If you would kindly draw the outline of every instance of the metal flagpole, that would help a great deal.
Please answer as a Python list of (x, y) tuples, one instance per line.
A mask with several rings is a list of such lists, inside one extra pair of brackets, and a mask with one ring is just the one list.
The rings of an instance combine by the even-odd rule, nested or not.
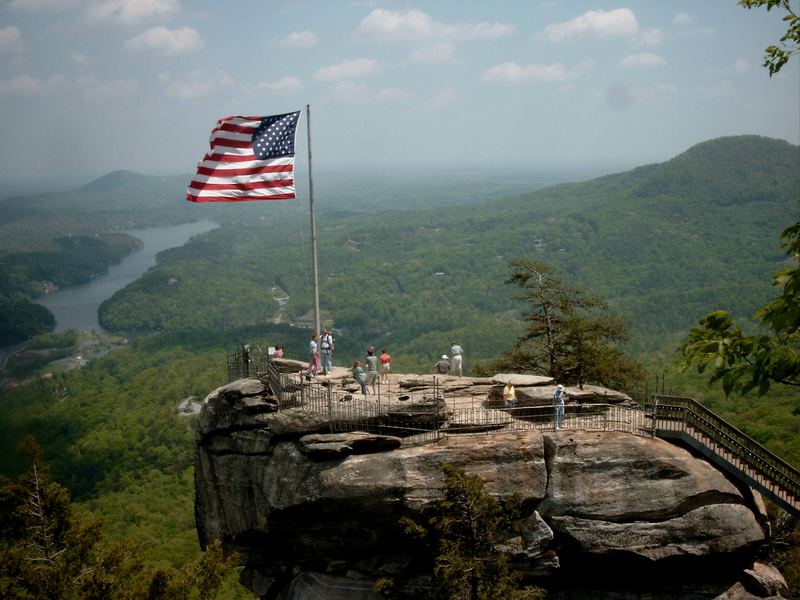
[(311, 233), (312, 265), (312, 270), (314, 301), (314, 331), (319, 341), (319, 338), (321, 329), (320, 324), (320, 314), (317, 253), (316, 230), (314, 208), (314, 193), (312, 171), (312, 161), (310, 115), (310, 105), (306, 104), (307, 122), (307, 139), (309, 186), (310, 221)]

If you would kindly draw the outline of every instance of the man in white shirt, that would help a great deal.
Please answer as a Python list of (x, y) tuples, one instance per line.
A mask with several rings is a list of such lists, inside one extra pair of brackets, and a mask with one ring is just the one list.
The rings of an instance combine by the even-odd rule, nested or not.
[(463, 348), (459, 345), (453, 342), (451, 346), (451, 372), (455, 375), (462, 376), (462, 362)]

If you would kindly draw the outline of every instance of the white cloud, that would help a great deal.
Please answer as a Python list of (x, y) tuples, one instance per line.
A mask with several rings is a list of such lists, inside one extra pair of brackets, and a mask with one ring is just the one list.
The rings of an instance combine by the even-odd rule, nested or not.
[(280, 40), (280, 45), (290, 47), (313, 47), (317, 42), (316, 35), (310, 31), (306, 30), (299, 32), (292, 32)]
[(163, 26), (158, 26), (149, 29), (125, 42), (125, 48), (136, 51), (154, 51), (169, 54), (175, 54), (195, 51), (203, 47), (203, 42), (196, 30), (187, 26), (180, 29), (172, 30)]
[(457, 92), (451, 89), (445, 89), (440, 91), (429, 100), (428, 107), (435, 110), (444, 109), (453, 105), (458, 101), (458, 96)]
[(0, 28), (0, 53), (7, 52), (18, 51), (21, 47), (22, 34), (19, 28), (14, 25)]
[(562, 64), (556, 63), (548, 65), (540, 64), (534, 64), (522, 66), (514, 62), (510, 62), (493, 66), (485, 71), (482, 76), (482, 81), (504, 81), (508, 82), (539, 81), (564, 81), (570, 78)]
[(139, 90), (139, 82), (131, 79), (125, 79), (102, 83), (96, 82), (84, 91), (84, 96), (87, 100), (99, 103), (104, 103), (115, 102), (132, 96)]
[(410, 55), (409, 59), (412, 63), (427, 64), (450, 62), (452, 59), (455, 47), (451, 42), (441, 42), (420, 48), (415, 51)]
[(625, 57), (619, 63), (622, 68), (637, 68), (641, 67), (648, 68), (656, 67), (665, 65), (666, 61), (660, 56), (652, 53), (644, 52), (642, 53), (632, 54)]
[(362, 102), (368, 99), (368, 89), (366, 84), (354, 82), (350, 80), (338, 81), (334, 88), (335, 93), (342, 98), (354, 102)]
[(53, 89), (64, 83), (64, 77), (61, 75), (54, 75), (46, 80), (42, 80), (28, 75), (20, 75), (7, 80), (0, 80), (0, 96), (17, 95), (28, 96), (33, 95), (50, 93)]
[(74, 51), (70, 53), (71, 60), (76, 64), (81, 66), (89, 64), (89, 57), (85, 53), (78, 51)]
[(654, 46), (662, 43), (664, 36), (664, 32), (657, 28), (650, 28), (641, 33), (636, 41), (638, 46)]
[(233, 84), (233, 78), (223, 70), (210, 74), (203, 71), (194, 71), (184, 80), (173, 80), (168, 73), (159, 74), (159, 80), (165, 84), (164, 93), (167, 97), (188, 100), (207, 97)]
[(636, 34), (639, 28), (635, 14), (628, 8), (620, 8), (608, 11), (598, 10), (589, 11), (570, 20), (549, 25), (544, 30), (545, 35), (552, 41), (559, 42), (577, 36), (589, 35), (596, 37), (628, 36)]
[(737, 59), (734, 64), (734, 70), (738, 73), (744, 73), (750, 71), (750, 63), (742, 59)]
[(405, 12), (399, 12), (381, 9), (374, 9), (368, 16), (362, 19), (357, 30), (358, 33), (379, 37), (383, 40), (421, 40), (425, 39), (452, 40), (491, 39), (508, 35), (514, 31), (514, 25), (493, 22), (465, 23), (448, 24), (436, 22), (429, 14), (417, 9), (410, 9)]
[(677, 25), (683, 26), (687, 26), (692, 24), (693, 18), (688, 14), (684, 12), (678, 12), (673, 19), (673, 23)]
[(180, 0), (93, 0), (87, 7), (87, 13), (90, 19), (98, 21), (109, 21), (127, 24), (136, 23), (152, 17), (162, 17), (180, 11)]
[(298, 77), (292, 76), (285, 76), (274, 82), (260, 82), (249, 87), (254, 91), (265, 90), (278, 93), (289, 93), (297, 91), (303, 88), (301, 81)]
[(407, 100), (412, 96), (409, 92), (405, 90), (397, 88), (385, 88), (378, 91), (375, 95), (375, 100), (390, 101), (394, 102)]
[(65, 10), (73, 8), (79, 4), (79, 0), (14, 0), (8, 5), (10, 9), (31, 10)]
[(377, 73), (381, 70), (381, 65), (377, 60), (364, 58), (359, 59), (344, 61), (340, 63), (321, 68), (314, 74), (314, 79), (325, 81), (333, 81), (350, 80)]

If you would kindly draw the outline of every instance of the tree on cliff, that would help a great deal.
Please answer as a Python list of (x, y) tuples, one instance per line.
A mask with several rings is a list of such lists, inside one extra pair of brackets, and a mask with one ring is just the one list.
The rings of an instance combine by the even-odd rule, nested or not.
[(736, 392), (744, 394), (756, 388), (759, 395), (766, 394), (773, 383), (791, 386), (800, 386), (800, 220), (782, 232), (783, 246), (789, 256), (790, 266), (774, 275), (773, 286), (782, 290), (780, 294), (756, 311), (754, 318), (759, 321), (764, 333), (746, 336), (727, 311), (719, 310), (710, 313), (701, 318), (698, 326), (691, 329), (687, 339), (679, 349), (684, 359), (680, 369), (685, 370), (694, 364), (700, 373), (711, 370), (709, 383), (721, 381), (726, 396)]
[(445, 478), (442, 500), (437, 503), (428, 527), (404, 518), (407, 532), (415, 537), (431, 539), (438, 552), (435, 558), (433, 585), (433, 597), (442, 600), (535, 600), (544, 597), (541, 590), (532, 587), (518, 589), (515, 578), (508, 568), (506, 557), (495, 546), (513, 536), (514, 523), (519, 519), (520, 507), (516, 496), (501, 502), (484, 491), (484, 483), (479, 477), (467, 475), (464, 471), (450, 464), (443, 464), (442, 468)]
[(137, 545), (127, 540), (109, 542), (103, 538), (101, 523), (98, 519), (81, 516), (74, 510), (67, 490), (51, 479), (38, 446), (31, 438), (26, 438), (20, 448), (30, 461), (28, 470), (15, 482), (0, 476), (0, 597), (12, 600), (179, 600), (197, 596), (201, 600), (210, 600), (216, 597), (223, 576), (235, 566), (235, 558), (223, 558), (220, 543), (210, 546), (198, 562), (179, 569), (168, 568), (155, 570), (146, 564)]
[(528, 325), (525, 332), (502, 358), (493, 365), (493, 369), (520, 372), (532, 372), (550, 376), (559, 381), (570, 381), (579, 385), (591, 381), (612, 387), (626, 389), (645, 377), (640, 365), (628, 358), (617, 343), (629, 338), (624, 322), (620, 319), (603, 313), (608, 307), (603, 299), (561, 281), (552, 265), (526, 259), (510, 260), (512, 273), (505, 283), (518, 285), (523, 291), (517, 296), (528, 303), (528, 309), (525, 315)]

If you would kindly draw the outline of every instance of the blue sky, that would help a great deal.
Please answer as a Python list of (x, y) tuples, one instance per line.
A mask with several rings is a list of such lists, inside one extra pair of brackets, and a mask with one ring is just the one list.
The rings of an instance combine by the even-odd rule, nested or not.
[[(743, 9), (733, 0), (608, 1), (522, 0), (413, 2), (321, 0), (275, 2), (267, 0), (192, 1), (168, 0), (0, 0), (0, 117), (3, 123), (0, 150), (0, 178), (94, 177), (119, 168), (150, 174), (191, 173), (208, 146), (208, 133), (220, 116), (275, 114), (311, 105), (314, 169), (403, 168), (428, 176), (438, 167), (551, 169), (583, 168), (617, 170), (668, 159), (699, 142), (725, 135), (758, 134), (800, 143), (800, 57), (771, 79), (761, 64), (764, 47), (778, 41), (784, 30), (780, 12)], [(299, 151), (305, 153), (305, 118), (298, 133)]]

